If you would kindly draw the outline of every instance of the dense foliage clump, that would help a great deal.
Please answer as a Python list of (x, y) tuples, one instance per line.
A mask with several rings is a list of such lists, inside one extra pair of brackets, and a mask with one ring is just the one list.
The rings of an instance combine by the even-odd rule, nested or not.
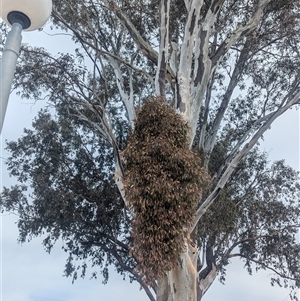
[(139, 264), (138, 269), (151, 281), (157, 278), (165, 271), (172, 269), (182, 249), (185, 232), (192, 222), (203, 184), (206, 178), (204, 171), (201, 169), (200, 158), (196, 153), (189, 149), (188, 138), (189, 127), (173, 109), (167, 106), (162, 98), (152, 98), (146, 101), (137, 114), (134, 131), (129, 140), (127, 147), (124, 152), (125, 166), (125, 187), (126, 197), (135, 214), (133, 225), (133, 241), (132, 252)]

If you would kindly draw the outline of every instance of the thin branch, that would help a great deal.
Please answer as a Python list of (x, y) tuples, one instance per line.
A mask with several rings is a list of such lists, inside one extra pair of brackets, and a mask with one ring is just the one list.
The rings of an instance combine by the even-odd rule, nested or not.
[[(204, 110), (202, 123), (201, 124), (200, 132), (199, 147), (200, 150), (204, 150), (205, 141), (207, 128), (209, 115), (210, 104), (212, 96), (212, 91), (215, 79), (215, 72), (214, 72), (209, 82), (206, 93)], [(206, 163), (206, 162), (204, 162), (204, 166), (208, 165)], [(206, 159), (204, 160), (207, 161)]]
[(286, 275), (279, 272), (274, 268), (273, 268), (266, 264), (258, 260), (256, 260), (240, 253), (234, 253), (236, 254), (231, 254), (228, 258), (238, 257), (247, 259), (248, 260), (255, 263), (260, 265), (264, 267), (264, 268), (272, 271), (279, 276), (283, 278), (295, 281), (296, 279)]
[(291, 107), (296, 104), (300, 102), (300, 92), (299, 92), (287, 102), (285, 106), (278, 108), (278, 110), (274, 112), (272, 116), (259, 128), (249, 141), (239, 152), (231, 161), (222, 175), (214, 189), (204, 202), (202, 203), (197, 211), (192, 230), (196, 227), (200, 219), (204, 214), (217, 197), (228, 181), (233, 172), (235, 171), (238, 165), (245, 155), (247, 155), (263, 134), (264, 132), (268, 130), (272, 123), (281, 115)]
[(214, 147), (217, 135), (219, 129), (225, 113), (228, 107), (233, 92), (237, 85), (246, 62), (249, 57), (249, 51), (248, 47), (250, 43), (248, 39), (244, 44), (243, 50), (241, 51), (240, 55), (236, 64), (226, 91), (223, 97), (216, 116), (213, 123), (212, 128), (210, 132), (209, 138), (207, 140), (204, 145), (204, 150), (209, 158), (210, 154)]
[(143, 288), (145, 291), (150, 300), (151, 301), (155, 301), (155, 298), (151, 292), (149, 288), (145, 283), (143, 279), (134, 268), (132, 268), (127, 265), (124, 262), (122, 258), (115, 248), (113, 249), (109, 248), (106, 244), (102, 243), (93, 242), (92, 241), (93, 245), (100, 246), (105, 251), (112, 255), (117, 261), (124, 271), (126, 271), (133, 275)]
[(189, 5), (187, 20), (185, 26), (184, 38), (182, 43), (181, 48), (178, 71), (177, 78), (177, 90), (176, 101), (179, 112), (180, 112), (185, 120), (190, 121), (190, 103), (191, 99), (190, 92), (190, 86), (191, 78), (190, 78), (192, 67), (193, 52), (195, 44), (195, 37), (197, 37), (200, 29), (198, 23), (199, 23), (200, 13), (203, 4), (203, 0), (192, 0)]
[(114, 1), (102, 0), (105, 5), (107, 9), (108, 9), (116, 15), (120, 21), (127, 29), (129, 33), (138, 47), (147, 58), (154, 63), (157, 64), (158, 58), (158, 53), (151, 47), (149, 43), (145, 41), (131, 21), (129, 19), (118, 6)]
[(132, 124), (135, 117), (135, 113), (133, 101), (133, 97), (132, 99), (125, 90), (125, 87), (123, 78), (119, 63), (111, 57), (107, 57), (109, 62), (113, 68), (115, 74), (117, 86), (123, 102), (126, 108), (127, 115), (128, 121), (129, 119), (130, 124)]
[(156, 94), (161, 96), (165, 98), (166, 94), (165, 90), (165, 86), (166, 74), (168, 58), (169, 34), (169, 26), (170, 4), (170, 0), (161, 0), (160, 11), (160, 43), (158, 59), (158, 66), (156, 74), (156, 78), (155, 82), (156, 86)]
[[(145, 75), (150, 81), (151, 82), (153, 81), (152, 78), (145, 70), (134, 67), (132, 64), (123, 59), (117, 55), (113, 53), (98, 47), (97, 45), (97, 41), (95, 41), (95, 45), (91, 43), (82, 37), (86, 36), (86, 33), (80, 32), (76, 30), (67, 23), (63, 18), (59, 16), (59, 14), (55, 9), (53, 13), (57, 19), (62, 23), (70, 30), (72, 31), (74, 35), (82, 45), (85, 50), (87, 51), (87, 46), (91, 47), (93, 49), (98, 53), (107, 56), (111, 57), (122, 64), (130, 68), (136, 72)], [(90, 56), (89, 52), (87, 54)]]
[(236, 29), (220, 46), (213, 57), (211, 58), (213, 67), (214, 66), (216, 66), (221, 60), (230, 48), (237, 40), (253, 31), (256, 28), (260, 21), (262, 17), (264, 9), (271, 1), (272, 0), (260, 0), (258, 6), (258, 7), (250, 21), (244, 26), (242, 26)]
[[(212, 68), (212, 63), (210, 57), (210, 38), (211, 38), (215, 22), (218, 16), (222, 6), (224, 0), (216, 0), (211, 2), (206, 14), (205, 18), (199, 24), (197, 30), (197, 37), (195, 45), (195, 54), (191, 88), (191, 105), (190, 114), (191, 136), (192, 140), (195, 135), (199, 116), (202, 104), (203, 98), (207, 90), (207, 87), (212, 76), (216, 68)], [(216, 34), (214, 38), (216, 42)]]

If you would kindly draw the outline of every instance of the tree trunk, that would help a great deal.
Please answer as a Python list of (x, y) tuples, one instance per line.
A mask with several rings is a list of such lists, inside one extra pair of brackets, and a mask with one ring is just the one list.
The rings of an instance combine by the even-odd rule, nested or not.
[(217, 269), (214, 261), (212, 257), (212, 253), (210, 257), (206, 253), (206, 268), (199, 274), (198, 265), (201, 266), (201, 263), (198, 264), (198, 248), (188, 239), (185, 244), (185, 249), (179, 257), (176, 267), (172, 270), (166, 273), (158, 282), (158, 286), (156, 298), (156, 301), (200, 301), (215, 279), (217, 274)]
[(176, 267), (172, 270), (166, 273), (167, 274), (158, 281), (157, 301), (197, 301), (197, 284), (198, 280), (197, 267), (198, 249), (191, 242), (187, 241), (185, 244), (185, 249), (180, 256), (177, 263)]

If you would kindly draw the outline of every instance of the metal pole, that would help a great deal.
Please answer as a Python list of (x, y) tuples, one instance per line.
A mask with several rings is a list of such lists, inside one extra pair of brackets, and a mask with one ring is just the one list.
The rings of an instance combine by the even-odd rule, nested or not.
[(8, 33), (7, 38), (2, 55), (0, 63), (0, 100), (1, 104), (0, 109), (0, 134), (2, 131), (2, 129), (9, 97), (12, 83), (16, 66), (17, 60), (19, 53), (22, 38), (21, 33), (23, 29), (22, 25), (18, 23), (13, 23), (12, 26), (11, 31)]

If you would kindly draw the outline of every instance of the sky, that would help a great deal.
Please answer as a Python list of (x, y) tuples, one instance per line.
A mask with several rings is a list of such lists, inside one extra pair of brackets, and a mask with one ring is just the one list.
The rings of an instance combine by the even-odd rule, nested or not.
[[(114, 301), (118, 300), (127, 301), (145, 301), (149, 299), (144, 292), (139, 290), (139, 284), (131, 284), (125, 281), (112, 270), (108, 284), (104, 285), (99, 280), (79, 279), (73, 284), (70, 278), (63, 277), (64, 265), (67, 255), (61, 248), (59, 242), (50, 254), (46, 253), (41, 244), (41, 239), (35, 239), (29, 243), (21, 245), (17, 242), (18, 232), (16, 222), (16, 216), (3, 214), (0, 219), (0, 301)], [(231, 300), (256, 301), (286, 301), (289, 292), (285, 289), (270, 286), (270, 272), (260, 272), (249, 276), (237, 259), (228, 266), (226, 284), (222, 285), (216, 280), (202, 300), (207, 301), (227, 301)], [(268, 152), (271, 160), (285, 159), (287, 163), (296, 169), (299, 169), (299, 111), (291, 110), (277, 120), (265, 137), (265, 141), (259, 146)], [(3, 163), (6, 155), (5, 149), (5, 139), (14, 140), (21, 136), (24, 127), (29, 127), (38, 110), (45, 104), (28, 104), (15, 95), (11, 95), (9, 103), (0, 143), (1, 169), (1, 183), (0, 187), (13, 185), (16, 181), (9, 177)], [(63, 51), (72, 47), (63, 36), (61, 42), (51, 43), (50, 37), (44, 32), (23, 33), (23, 42), (45, 47), (50, 51)]]

